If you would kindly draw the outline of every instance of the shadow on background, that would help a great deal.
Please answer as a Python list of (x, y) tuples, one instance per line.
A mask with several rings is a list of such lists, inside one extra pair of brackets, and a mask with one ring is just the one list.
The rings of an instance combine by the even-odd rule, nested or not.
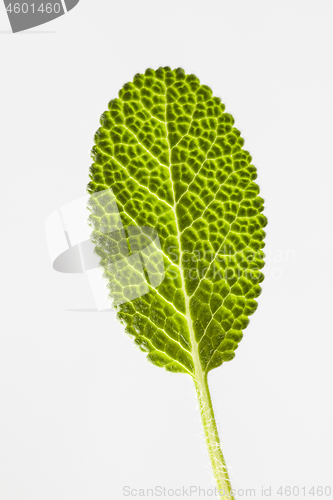
[(91, 308), (93, 309), (66, 309), (66, 312), (89, 312), (108, 313), (113, 311), (110, 309), (103, 310), (99, 310), (95, 308)]
[[(21, 32), (18, 34), (27, 35), (38, 35), (51, 34), (58, 33), (55, 31), (29, 31), (25, 32)], [(0, 35), (11, 35), (14, 33), (11, 31), (0, 31)]]

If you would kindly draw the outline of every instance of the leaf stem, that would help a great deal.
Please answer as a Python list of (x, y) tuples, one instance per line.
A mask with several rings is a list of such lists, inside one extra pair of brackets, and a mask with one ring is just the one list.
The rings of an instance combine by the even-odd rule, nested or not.
[(194, 381), (197, 393), (204, 432), (207, 448), (211, 463), (212, 468), (216, 482), (219, 495), (219, 498), (225, 500), (235, 500), (233, 494), (228, 472), (222, 451), (216, 423), (211, 399), (207, 379), (207, 374), (197, 372)]

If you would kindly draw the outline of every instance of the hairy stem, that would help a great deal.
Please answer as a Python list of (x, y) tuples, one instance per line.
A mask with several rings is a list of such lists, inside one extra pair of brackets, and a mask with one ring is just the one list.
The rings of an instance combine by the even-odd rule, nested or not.
[(194, 381), (197, 393), (202, 421), (208, 453), (210, 458), (212, 468), (216, 482), (219, 495), (219, 498), (225, 500), (235, 500), (232, 491), (232, 489), (224, 457), (222, 452), (212, 404), (207, 379), (207, 375), (201, 372), (200, 375), (197, 373)]

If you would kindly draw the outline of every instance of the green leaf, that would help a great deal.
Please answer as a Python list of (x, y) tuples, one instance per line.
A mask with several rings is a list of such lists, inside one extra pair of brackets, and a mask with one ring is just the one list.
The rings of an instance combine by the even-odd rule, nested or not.
[[(263, 243), (266, 218), (263, 214), (263, 203), (256, 180), (257, 174), (250, 153), (243, 148), (244, 141), (221, 100), (213, 95), (209, 87), (201, 84), (196, 75), (188, 75), (180, 68), (175, 70), (165, 67), (138, 74), (119, 91), (119, 98), (111, 100), (100, 121), (101, 126), (96, 133), (88, 193), (93, 194), (112, 188), (118, 210), (106, 210), (106, 204), (94, 204), (90, 220), (94, 229), (93, 240), (105, 271), (120, 319), (138, 346), (147, 353), (151, 362), (170, 371), (189, 373), (195, 380), (206, 433), (209, 418), (214, 419), (207, 384), (207, 373), (233, 357), (249, 321), (248, 317), (256, 311), (264, 262)], [(164, 265), (165, 273), (163, 281), (155, 288), (146, 280), (147, 292), (132, 300), (118, 300), (126, 287), (113, 278), (120, 269), (110, 271), (121, 251), (110, 252), (109, 236), (102, 228), (104, 224), (118, 226), (118, 244), (128, 241), (126, 230), (129, 226), (154, 228), (159, 238)], [(212, 426), (205, 438), (218, 440), (216, 427)], [(209, 450), (214, 470), (214, 451)], [(129, 280), (134, 279), (134, 263)], [(118, 222), (112, 218), (120, 216)]]

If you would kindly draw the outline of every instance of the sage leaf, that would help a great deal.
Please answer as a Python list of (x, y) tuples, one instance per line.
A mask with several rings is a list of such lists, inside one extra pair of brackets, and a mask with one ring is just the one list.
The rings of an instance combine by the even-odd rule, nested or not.
[[(156, 70), (149, 69), (143, 74), (138, 74), (120, 90), (118, 98), (111, 100), (100, 120), (100, 126), (95, 135), (88, 191), (95, 200), (91, 205), (90, 223), (93, 229), (92, 238), (110, 288), (110, 296), (114, 301), (118, 317), (125, 326), (127, 332), (152, 363), (169, 371), (190, 374), (196, 386), (208, 451), (221, 499), (234, 499), (219, 439), (206, 377), (209, 371), (232, 359), (249, 321), (249, 316), (255, 312), (263, 278), (264, 254), (264, 230), (267, 220), (263, 213), (263, 203), (256, 180), (257, 172), (249, 152), (244, 149), (244, 141), (221, 100), (193, 74), (188, 75), (180, 68), (162, 67)], [(135, 279), (136, 264), (127, 264), (133, 272), (123, 274), (129, 279), (120, 279), (121, 255), (128, 249), (129, 235), (127, 228), (151, 228), (158, 234), (160, 245), (153, 254), (151, 269), (157, 268), (157, 254), (164, 264), (163, 278), (156, 287), (147, 279)], [(99, 202), (107, 191), (116, 202)], [(124, 289), (132, 290), (136, 286), (136, 298)], [(110, 224), (119, 230), (109, 233)]]

